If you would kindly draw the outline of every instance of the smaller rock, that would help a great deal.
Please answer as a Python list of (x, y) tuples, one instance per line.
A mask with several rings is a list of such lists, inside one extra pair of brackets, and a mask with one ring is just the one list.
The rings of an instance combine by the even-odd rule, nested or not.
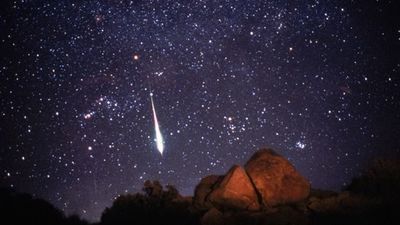
[(216, 184), (224, 177), (215, 175), (210, 175), (208, 176), (203, 178), (197, 186), (196, 185), (193, 201), (195, 207), (197, 208), (204, 209), (208, 209), (212, 207), (211, 203), (206, 201), (207, 196), (211, 193)]

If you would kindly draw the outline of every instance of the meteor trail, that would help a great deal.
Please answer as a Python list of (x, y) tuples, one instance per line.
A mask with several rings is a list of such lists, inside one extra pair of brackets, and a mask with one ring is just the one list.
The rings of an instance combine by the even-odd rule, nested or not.
[(155, 133), (156, 137), (155, 140), (157, 147), (157, 148), (161, 155), (163, 154), (164, 148), (164, 143), (163, 139), (159, 126), (158, 121), (154, 104), (153, 97), (153, 93), (150, 93), (151, 102), (153, 114), (154, 123), (155, 127)]

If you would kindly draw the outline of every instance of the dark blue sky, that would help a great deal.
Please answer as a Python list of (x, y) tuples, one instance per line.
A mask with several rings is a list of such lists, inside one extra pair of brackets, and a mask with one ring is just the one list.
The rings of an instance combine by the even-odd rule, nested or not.
[[(42, 197), (69, 213), (76, 213), (93, 220), (98, 219), (102, 210), (119, 194), (139, 191), (147, 178), (173, 184), (184, 194), (192, 194), (195, 185), (206, 175), (224, 173), (234, 164), (242, 164), (260, 147), (269, 146), (289, 159), (314, 187), (338, 190), (350, 181), (373, 158), (399, 156), (400, 97), (399, 82), (400, 58), (400, 43), (399, 6), (393, 1), (233, 1), (25, 1), (2, 2), (0, 21), (0, 184)], [(157, 152), (149, 92), (154, 92), (154, 102), (165, 143), (165, 151), (163, 157)]]

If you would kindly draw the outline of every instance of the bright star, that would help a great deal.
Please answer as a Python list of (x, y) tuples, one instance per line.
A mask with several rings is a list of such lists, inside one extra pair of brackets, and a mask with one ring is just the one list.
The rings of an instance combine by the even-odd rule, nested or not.
[(296, 144), (296, 147), (302, 149), (304, 149), (306, 145), (304, 145), (306, 144), (300, 141), (299, 140)]

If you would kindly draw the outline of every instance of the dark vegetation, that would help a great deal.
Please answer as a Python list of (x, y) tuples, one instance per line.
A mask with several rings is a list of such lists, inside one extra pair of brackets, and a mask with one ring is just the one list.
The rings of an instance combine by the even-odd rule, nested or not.
[(354, 178), (351, 183), (340, 193), (322, 195), (316, 198), (311, 195), (308, 205), (312, 212), (310, 217), (315, 224), (398, 224), (400, 220), (400, 196), (399, 192), (400, 188), (400, 160), (395, 159), (389, 160), (384, 160), (380, 159), (374, 161), (372, 165), (359, 177)]
[(351, 183), (346, 189), (351, 192), (361, 194), (372, 197), (377, 196), (390, 200), (398, 201), (400, 194), (399, 195), (400, 187), (400, 160), (387, 160), (381, 159), (379, 160), (375, 160), (372, 165), (365, 171), (362, 176), (354, 178)]
[[(122, 195), (116, 199), (111, 207), (104, 210), (99, 225), (124, 224), (140, 225), (145, 224), (156, 225), (180, 224), (178, 225), (216, 224), (313, 224), (398, 224), (400, 220), (400, 164), (399, 160), (378, 160), (360, 176), (356, 178), (340, 193), (329, 191), (313, 190), (307, 200), (289, 205), (282, 205), (257, 212), (253, 212), (215, 209), (200, 209), (195, 207), (191, 197), (182, 197), (174, 186), (168, 185), (164, 188), (158, 181), (146, 181), (142, 193)], [(26, 224), (85, 225), (89, 223), (76, 216), (66, 216), (59, 210), (46, 201), (34, 198), (28, 194), (17, 193), (9, 189), (2, 188), (0, 192), (0, 210), (1, 224)]]
[(147, 180), (144, 184), (143, 190), (144, 194), (139, 193), (131, 195), (130, 194), (118, 197), (114, 202), (111, 208), (106, 208), (101, 217), (101, 224), (109, 225), (116, 224), (133, 224), (137, 225), (154, 224), (178, 224), (182, 225), (197, 224), (199, 220), (199, 215), (191, 206), (191, 201), (180, 196), (175, 186), (167, 185), (165, 191), (158, 181), (151, 182)]
[(7, 225), (22, 224), (30, 224), (53, 225), (85, 225), (89, 224), (78, 216), (74, 215), (67, 217), (63, 214), (63, 212), (56, 208), (45, 200), (33, 198), (30, 194), (26, 194), (18, 193), (10, 189), (4, 188), (0, 188), (0, 216), (1, 220), (0, 224)]

